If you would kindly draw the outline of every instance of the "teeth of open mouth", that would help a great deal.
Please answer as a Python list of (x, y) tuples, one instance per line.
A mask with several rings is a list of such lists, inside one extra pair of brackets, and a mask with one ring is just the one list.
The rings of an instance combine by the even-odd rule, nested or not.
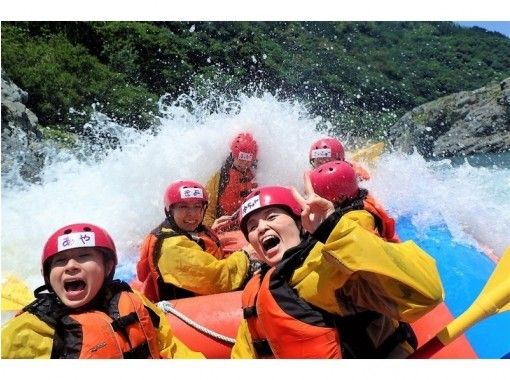
[(280, 243), (280, 239), (277, 236), (273, 235), (268, 235), (262, 239), (262, 245), (263, 247), (266, 251), (274, 247)]

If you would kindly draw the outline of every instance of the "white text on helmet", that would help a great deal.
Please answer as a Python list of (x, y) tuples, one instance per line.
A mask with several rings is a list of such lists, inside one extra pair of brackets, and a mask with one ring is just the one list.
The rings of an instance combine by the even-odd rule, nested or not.
[(322, 149), (316, 149), (312, 150), (311, 154), (311, 158), (313, 159), (318, 158), (323, 158), (332, 157), (332, 153), (330, 148), (324, 148)]
[(241, 213), (243, 218), (247, 213), (248, 213), (252, 211), (261, 207), (260, 198), (261, 197), (258, 195), (251, 198), (242, 204), (241, 209)]
[(57, 244), (57, 248), (58, 252), (69, 249), (73, 248), (88, 247), (95, 247), (95, 233), (90, 231), (88, 232), (79, 232), (66, 234), (58, 237)]
[(253, 154), (245, 152), (239, 152), (238, 159), (246, 161), (253, 161)]
[(198, 188), (180, 188), (180, 195), (181, 199), (196, 198), (201, 199), (205, 198), (204, 197), (202, 189)]

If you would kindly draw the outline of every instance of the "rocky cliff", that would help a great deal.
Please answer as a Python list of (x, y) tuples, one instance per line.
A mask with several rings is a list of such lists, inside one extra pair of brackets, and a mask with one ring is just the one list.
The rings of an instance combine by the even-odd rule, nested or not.
[(1, 112), (2, 116), (1, 120), (2, 174), (4, 174), (13, 166), (20, 165), (19, 172), (22, 177), (26, 179), (34, 179), (42, 167), (44, 160), (41, 147), (42, 134), (38, 128), (38, 119), (36, 115), (24, 105), (28, 99), (28, 94), (17, 86), (11, 81), (2, 69), (1, 76)]
[(510, 77), (499, 83), (494, 83), (473, 91), (466, 91), (453, 94), (422, 105), (405, 114), (398, 122), (391, 127), (388, 136), (393, 146), (407, 152), (411, 152), (415, 147), (421, 155), (427, 158), (434, 157), (445, 157), (483, 153), (498, 153), (510, 150)]

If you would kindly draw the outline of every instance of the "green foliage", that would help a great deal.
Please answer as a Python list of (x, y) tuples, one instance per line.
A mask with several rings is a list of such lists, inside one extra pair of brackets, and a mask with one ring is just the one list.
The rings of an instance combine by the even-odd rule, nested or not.
[(43, 125), (55, 125), (64, 130), (79, 132), (81, 127), (88, 119), (93, 107), (120, 122), (140, 128), (148, 128), (157, 112), (156, 100), (165, 93), (174, 99), (193, 88), (200, 98), (207, 99), (212, 83), (225, 94), (259, 87), (286, 97), (299, 99), (309, 105), (310, 111), (321, 115), (341, 128), (358, 135), (383, 135), (386, 128), (405, 112), (418, 105), (460, 90), (471, 90), (510, 76), (510, 39), (495, 33), (489, 33), (477, 28), (465, 29), (451, 22), (2, 22), (2, 65), (13, 81), (30, 94), (29, 107), (35, 111)]
[(53, 127), (48, 126), (46, 127), (40, 128), (44, 139), (49, 139), (54, 141), (62, 147), (67, 148), (71, 148), (75, 145), (76, 141), (76, 135), (65, 131), (60, 130), (58, 127)]
[[(2, 64), (12, 80), (28, 92), (30, 96), (27, 106), (38, 115), (40, 123), (44, 125), (56, 125), (71, 131), (78, 131), (92, 110), (91, 103), (98, 102), (112, 116), (125, 123), (146, 126), (152, 121), (148, 116), (156, 111), (154, 102), (148, 102), (149, 98), (156, 99), (145, 87), (130, 85), (124, 74), (113, 71), (93, 56), (81, 45), (73, 45), (62, 33), (52, 34), (44, 33), (38, 37), (30, 36), (31, 30), (25, 25), (13, 25), (2, 23)], [(115, 93), (119, 88), (123, 99), (117, 97)]]

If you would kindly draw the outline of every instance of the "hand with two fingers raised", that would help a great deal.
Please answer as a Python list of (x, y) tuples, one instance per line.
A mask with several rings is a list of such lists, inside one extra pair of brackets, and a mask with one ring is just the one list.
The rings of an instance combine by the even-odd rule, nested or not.
[(310, 233), (314, 233), (324, 220), (326, 220), (335, 210), (334, 204), (330, 201), (316, 194), (312, 186), (308, 171), (304, 176), (304, 197), (294, 188), (292, 188), (292, 192), (295, 199), (302, 207), (301, 219), (303, 228)]

